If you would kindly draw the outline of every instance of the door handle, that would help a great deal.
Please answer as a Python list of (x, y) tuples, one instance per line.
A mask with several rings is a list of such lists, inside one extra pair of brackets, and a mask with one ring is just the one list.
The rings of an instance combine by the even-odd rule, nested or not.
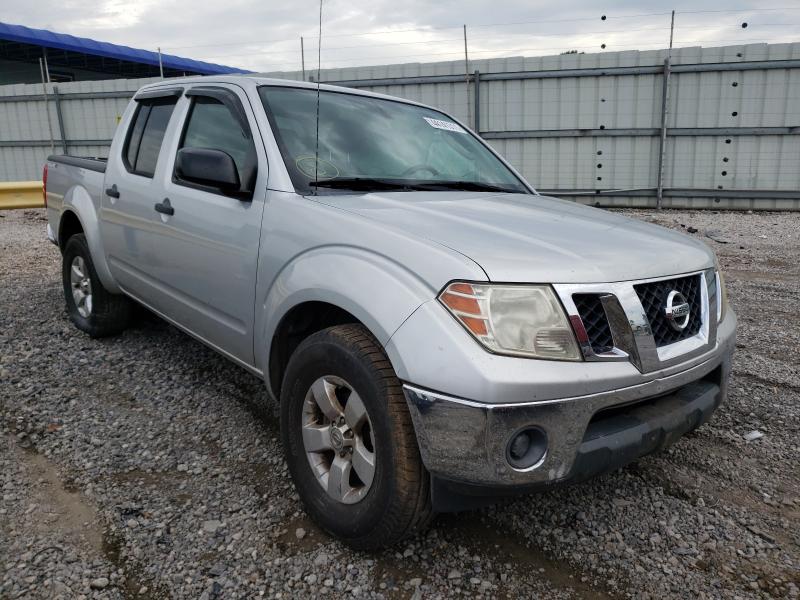
[(169, 215), (174, 215), (174, 208), (172, 207), (168, 198), (166, 198), (160, 203), (156, 203), (153, 208), (158, 212), (162, 214)]
[(111, 187), (106, 189), (105, 192), (107, 196), (114, 198), (118, 198), (120, 197), (120, 193), (117, 188), (116, 184), (113, 184)]

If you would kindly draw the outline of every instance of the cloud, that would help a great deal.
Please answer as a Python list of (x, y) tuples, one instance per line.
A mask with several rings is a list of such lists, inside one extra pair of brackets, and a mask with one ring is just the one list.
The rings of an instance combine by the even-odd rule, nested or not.
[(74, 28), (99, 31), (111, 31), (135, 27), (142, 23), (158, 0), (138, 0), (134, 3), (124, 0), (104, 0), (95, 4), (92, 11), (85, 16), (76, 18), (72, 24)]
[[(522, 55), (551, 55), (570, 50), (589, 52), (664, 48), (669, 43), (669, 7), (651, 0), (617, 0), (602, 9), (587, 0), (564, 0), (557, 3), (541, 0), (508, 0), (501, 3), (484, 0), (442, 0), (435, 2), (415, 0), (323, 0), (322, 68), (375, 64), (461, 60), (464, 49), (462, 24), (466, 24), (470, 58)], [(5, 3), (0, 8), (0, 20), (147, 49), (161, 47), (164, 52), (261, 71), (295, 70), (301, 68), (300, 37), (304, 37), (306, 68), (316, 67), (318, 4), (315, 0), (276, 3), (253, 0), (200, 1), (184, 0), (161, 2), (154, 0), (27, 0), (22, 11)], [(694, 2), (685, 0), (676, 3), (676, 46), (710, 46), (740, 43), (796, 41), (800, 10), (764, 11), (756, 0)]]

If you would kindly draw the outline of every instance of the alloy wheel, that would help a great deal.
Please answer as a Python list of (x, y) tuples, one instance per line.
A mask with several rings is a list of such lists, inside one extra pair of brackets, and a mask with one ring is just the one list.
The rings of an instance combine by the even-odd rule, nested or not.
[(80, 256), (75, 256), (72, 261), (70, 269), (70, 280), (72, 292), (72, 296), (79, 314), (86, 319), (91, 315), (92, 309), (92, 290), (91, 281), (85, 260)]
[(309, 389), (304, 400), (302, 420), (302, 438), (308, 461), (318, 482), (330, 497), (344, 504), (354, 504), (366, 497), (375, 476), (376, 460), (372, 424), (363, 402), (357, 392), (344, 380), (335, 376), (325, 376), (316, 380)]

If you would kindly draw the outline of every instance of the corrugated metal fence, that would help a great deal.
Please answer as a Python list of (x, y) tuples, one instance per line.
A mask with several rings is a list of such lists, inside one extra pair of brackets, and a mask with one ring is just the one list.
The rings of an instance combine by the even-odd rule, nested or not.
[[(800, 209), (800, 44), (755, 44), (717, 48), (685, 48), (673, 50), (669, 65), (666, 51), (625, 52), (476, 60), (466, 70), (464, 61), (455, 61), (321, 70), (320, 80), (398, 96), (437, 106), (468, 123), (514, 164), (541, 191), (605, 206), (655, 206), (660, 172), (664, 207)], [(151, 80), (119, 80), (48, 85), (48, 106), (56, 151), (78, 155), (104, 155), (127, 100), (138, 87)], [(51, 146), (42, 85), (0, 86), (0, 180), (35, 178)], [(285, 79), (303, 79), (300, 72), (271, 74)], [(662, 114), (667, 142), (661, 152)], [(307, 80), (317, 73), (306, 71)]]

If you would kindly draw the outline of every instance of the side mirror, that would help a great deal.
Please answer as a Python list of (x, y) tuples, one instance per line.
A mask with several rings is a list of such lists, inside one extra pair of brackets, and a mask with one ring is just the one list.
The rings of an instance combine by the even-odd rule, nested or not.
[(213, 149), (187, 147), (179, 150), (176, 159), (176, 173), (181, 179), (191, 182), (218, 188), (223, 191), (230, 192), (239, 190), (240, 182), (236, 165), (232, 157), (225, 152)]

